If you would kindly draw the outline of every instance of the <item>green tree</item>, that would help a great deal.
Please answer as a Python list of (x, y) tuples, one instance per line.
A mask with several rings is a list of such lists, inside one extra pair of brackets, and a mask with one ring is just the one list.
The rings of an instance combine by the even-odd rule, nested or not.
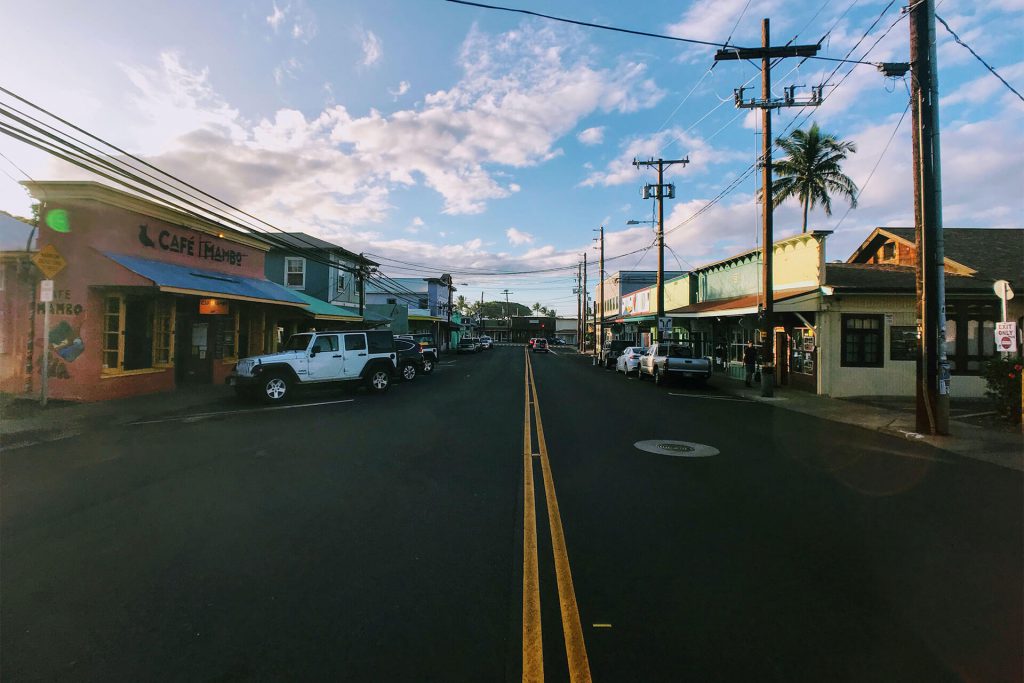
[(841, 171), (841, 164), (851, 154), (856, 153), (856, 143), (843, 141), (830, 134), (822, 134), (816, 122), (809, 130), (797, 129), (786, 138), (778, 138), (775, 143), (789, 156), (774, 163), (775, 179), (772, 184), (773, 196), (773, 208), (792, 198), (798, 198), (803, 208), (802, 231), (807, 232), (809, 210), (821, 205), (828, 217), (832, 215), (831, 195), (836, 195), (847, 199), (852, 208), (856, 208), (858, 188), (854, 182)]
[(541, 305), (539, 302), (535, 302), (532, 307), (532, 311), (536, 313), (541, 311)]
[(468, 311), (467, 301), (464, 295), (460, 295), (456, 298), (455, 305), (455, 309), (464, 314)]

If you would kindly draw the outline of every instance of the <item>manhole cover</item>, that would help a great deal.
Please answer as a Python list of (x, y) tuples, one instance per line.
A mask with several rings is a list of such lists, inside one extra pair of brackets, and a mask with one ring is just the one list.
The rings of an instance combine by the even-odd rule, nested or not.
[(683, 441), (658, 439), (635, 442), (635, 447), (641, 450), (662, 455), (681, 457), (708, 457), (720, 454), (719, 450), (707, 445)]

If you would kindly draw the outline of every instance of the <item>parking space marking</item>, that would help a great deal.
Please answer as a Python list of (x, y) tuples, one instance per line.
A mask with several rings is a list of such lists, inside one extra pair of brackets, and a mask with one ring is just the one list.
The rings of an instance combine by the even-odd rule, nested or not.
[(231, 415), (303, 408), (354, 402), (355, 398), (311, 403), (276, 406), (229, 411), (224, 411), (190, 414), (152, 420), (137, 421), (128, 423), (129, 426), (181, 421), (196, 421), (213, 417)]

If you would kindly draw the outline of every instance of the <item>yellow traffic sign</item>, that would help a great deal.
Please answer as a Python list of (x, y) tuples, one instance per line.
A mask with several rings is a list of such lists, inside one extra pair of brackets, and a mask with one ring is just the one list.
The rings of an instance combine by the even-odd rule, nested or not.
[(32, 257), (33, 261), (47, 279), (52, 279), (61, 271), (65, 268), (67, 264), (65, 260), (52, 244), (44, 247)]

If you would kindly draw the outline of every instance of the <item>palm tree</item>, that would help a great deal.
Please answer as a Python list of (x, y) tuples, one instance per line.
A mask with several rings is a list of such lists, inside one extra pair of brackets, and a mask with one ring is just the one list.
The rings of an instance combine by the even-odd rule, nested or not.
[(454, 308), (461, 313), (465, 313), (467, 309), (467, 301), (464, 295), (459, 295), (456, 299)]
[(820, 204), (827, 216), (832, 216), (831, 195), (834, 194), (849, 200), (851, 208), (856, 208), (858, 189), (854, 182), (841, 171), (841, 163), (847, 159), (848, 154), (856, 153), (856, 145), (852, 142), (841, 141), (831, 134), (822, 134), (816, 122), (808, 131), (797, 129), (787, 137), (777, 139), (776, 144), (789, 156), (774, 163), (775, 179), (772, 184), (773, 198), (773, 208), (794, 197), (800, 200), (803, 208), (803, 232), (807, 233), (808, 211)]
[(533, 312), (539, 312), (541, 309), (541, 303), (537, 302), (533, 304), (532, 309)]

